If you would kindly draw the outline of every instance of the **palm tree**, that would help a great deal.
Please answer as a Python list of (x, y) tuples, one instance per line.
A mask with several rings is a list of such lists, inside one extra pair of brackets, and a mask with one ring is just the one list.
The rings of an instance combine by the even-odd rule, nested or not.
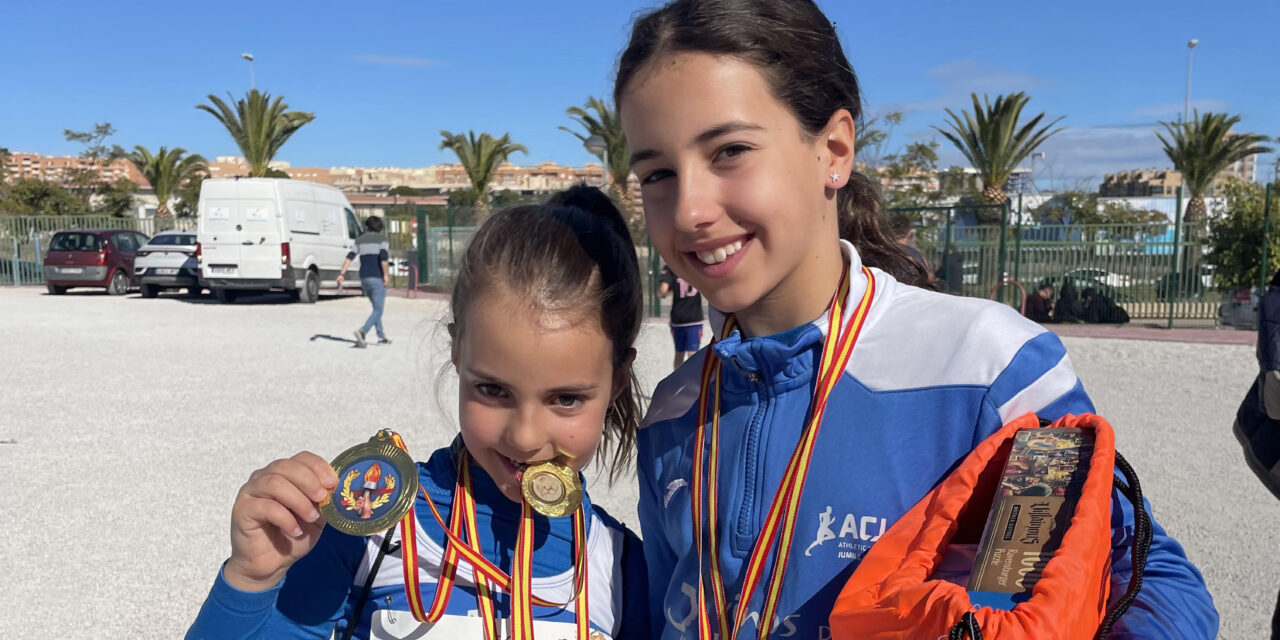
[[(202, 104), (195, 107), (209, 113), (219, 120), (232, 136), (248, 163), (251, 177), (263, 177), (267, 175), (268, 166), (283, 145), (297, 130), (314, 119), (314, 113), (287, 110), (288, 106), (279, 95), (272, 101), (270, 95), (253, 89), (247, 94), (247, 98), (236, 101), (234, 110), (226, 103), (211, 93), (208, 97), (213, 106)], [(234, 100), (229, 93), (228, 98)]]
[(1066, 128), (1049, 129), (1064, 118), (1058, 118), (1040, 128), (1041, 121), (1046, 117), (1043, 111), (1024, 125), (1019, 126), (1020, 113), (1030, 98), (1023, 91), (1006, 96), (999, 94), (993, 104), (984, 94), (982, 104), (975, 93), (971, 94), (974, 109), (972, 117), (968, 111), (962, 111), (963, 120), (948, 108), (950, 131), (933, 126), (964, 154), (972, 167), (978, 172), (983, 184), (983, 199), (989, 204), (1003, 204), (1007, 199), (1003, 189), (1014, 169), (1049, 137)]
[(188, 155), (184, 148), (175, 148), (171, 151), (162, 146), (155, 155), (139, 144), (127, 157), (138, 169), (151, 185), (159, 201), (159, 205), (155, 213), (155, 218), (168, 218), (173, 216), (168, 203), (178, 189), (189, 180), (201, 180), (206, 170), (206, 159), (198, 154)]
[(477, 196), (476, 208), (479, 222), (483, 221), (489, 210), (487, 190), (498, 168), (512, 153), (519, 152), (528, 154), (527, 148), (523, 145), (512, 141), (508, 133), (497, 139), (486, 133), (476, 134), (470, 130), (466, 135), (440, 130), (442, 140), (439, 146), (440, 150), (450, 149), (455, 153), (468, 177)]
[(1260, 146), (1268, 137), (1252, 133), (1234, 134), (1229, 130), (1240, 121), (1240, 116), (1209, 112), (1200, 115), (1197, 109), (1192, 120), (1178, 123), (1161, 122), (1169, 135), (1168, 139), (1158, 131), (1156, 135), (1163, 145), (1165, 153), (1180, 172), (1190, 198), (1186, 210), (1186, 218), (1191, 234), (1201, 235), (1207, 216), (1204, 196), (1218, 175), (1230, 165), (1250, 155), (1270, 152), (1271, 148)]
[[(631, 172), (630, 163), (630, 154), (620, 120), (615, 109), (603, 100), (589, 96), (584, 107), (569, 107), (565, 113), (580, 126), (586, 133), (579, 132), (564, 126), (558, 127), (573, 135), (585, 144), (591, 136), (598, 136), (605, 142), (605, 150), (602, 154), (610, 176), (610, 184), (609, 189), (612, 197), (630, 214), (635, 214), (634, 203), (628, 188), (628, 180)], [(588, 111), (594, 111), (594, 116)]]

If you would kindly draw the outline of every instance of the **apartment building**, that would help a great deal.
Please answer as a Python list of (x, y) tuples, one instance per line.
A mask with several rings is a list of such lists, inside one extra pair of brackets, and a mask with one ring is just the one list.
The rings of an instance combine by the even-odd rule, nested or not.
[[(1182, 175), (1178, 170), (1149, 168), (1118, 172), (1106, 174), (1099, 188), (1099, 195), (1103, 197), (1175, 197), (1178, 187), (1183, 185)], [(1218, 175), (1205, 195), (1210, 196), (1220, 193), (1226, 181), (1233, 178), (1246, 179), (1240, 172), (1233, 171), (1230, 167)], [(1250, 181), (1256, 170), (1256, 158), (1250, 157), (1254, 163), (1249, 171)]]
[(106, 164), (89, 159), (75, 156), (51, 157), (33, 153), (15, 152), (4, 158), (5, 180), (10, 182), (19, 179), (37, 179), (59, 183), (64, 186), (69, 186), (69, 174), (75, 170), (97, 170), (104, 181), (113, 182), (123, 177), (145, 188), (150, 189), (149, 184), (132, 162), (124, 159), (118, 159)]

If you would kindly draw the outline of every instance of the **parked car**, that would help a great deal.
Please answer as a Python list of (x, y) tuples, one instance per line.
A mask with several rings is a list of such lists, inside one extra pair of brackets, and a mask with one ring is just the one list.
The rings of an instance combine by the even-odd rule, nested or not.
[(198, 206), (197, 255), (201, 277), (220, 302), (233, 302), (240, 292), (283, 290), (302, 302), (315, 302), (321, 288), (337, 288), (336, 280), (343, 262), (362, 229), (343, 193), (334, 187), (298, 180), (266, 178), (208, 179), (203, 182)]
[(1259, 323), (1259, 311), (1262, 293), (1256, 288), (1241, 288), (1224, 296), (1224, 301), (1218, 308), (1218, 321), (1220, 325), (1253, 330), (1257, 330)]
[(147, 243), (149, 237), (136, 231), (117, 229), (86, 229), (58, 232), (53, 237), (43, 263), (45, 280), (49, 294), (60, 295), (75, 287), (102, 287), (111, 295), (123, 295), (138, 284), (133, 275), (135, 256), (138, 248)]
[(139, 282), (142, 298), (154, 298), (161, 290), (186, 287), (191, 296), (198, 296), (202, 289), (196, 257), (196, 235), (194, 231), (181, 231), (172, 230), (159, 232), (138, 250), (134, 264), (134, 274)]
[(1065, 271), (1064, 276), (1079, 280), (1091, 280), (1102, 283), (1114, 288), (1122, 288), (1130, 285), (1130, 276), (1107, 271), (1103, 269), (1091, 268), (1076, 268)]
[[(1187, 269), (1177, 278), (1177, 298), (1183, 300), (1199, 300), (1203, 299), (1205, 292), (1212, 288), (1214, 273), (1214, 265), (1201, 264), (1195, 271), (1198, 275), (1193, 275), (1193, 271)], [(1155, 280), (1155, 288), (1158, 299), (1162, 301), (1168, 301), (1172, 292), (1171, 283), (1173, 282), (1172, 273), (1166, 273)]]

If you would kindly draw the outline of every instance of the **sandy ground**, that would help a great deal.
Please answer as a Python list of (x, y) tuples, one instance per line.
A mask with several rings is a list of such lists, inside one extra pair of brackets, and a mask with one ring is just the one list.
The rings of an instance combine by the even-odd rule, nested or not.
[[(395, 344), (356, 351), (348, 337), (368, 311), (360, 298), (326, 298), (314, 305), (284, 304), (281, 298), (262, 298), (230, 306), (166, 296), (153, 300), (86, 293), (52, 297), (37, 289), (0, 288), (0, 467), (0, 638), (180, 638), (201, 603), (227, 550), (230, 501), (251, 470), (305, 447), (329, 458), (383, 426), (398, 429), (418, 455), (447, 444), (455, 431), (456, 390), (450, 377), (438, 378), (446, 347), (440, 301), (388, 298), (386, 324)], [(1275, 531), (1280, 530), (1280, 506), (1247, 470), (1229, 428), (1254, 367), (1251, 347), (1066, 338), (1073, 360), (1100, 411), (1117, 425), (1120, 449), (1138, 469), (1158, 520), (1185, 545), (1189, 555), (1202, 569), (1222, 613), (1222, 638), (1263, 638), (1280, 583)], [(640, 338), (638, 372), (647, 391), (670, 369), (670, 337), (664, 324), (648, 324)], [(635, 524), (635, 489), (626, 479), (613, 489), (594, 481), (592, 497), (624, 521)]]

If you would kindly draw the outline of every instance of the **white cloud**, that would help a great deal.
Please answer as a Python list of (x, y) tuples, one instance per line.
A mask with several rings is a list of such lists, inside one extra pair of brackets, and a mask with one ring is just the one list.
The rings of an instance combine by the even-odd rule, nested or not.
[(439, 60), (410, 56), (399, 56), (368, 54), (354, 55), (352, 59), (359, 62), (386, 66), (403, 67), (429, 67), (441, 64)]
[[(1178, 118), (1183, 112), (1185, 106), (1185, 102), (1172, 102), (1166, 103), (1149, 105), (1135, 109), (1130, 115), (1141, 118), (1152, 117), (1173, 120)], [(1220, 112), (1226, 111), (1228, 106), (1226, 101), (1218, 99), (1191, 100), (1190, 106), (1192, 110)]]
[(901, 111), (905, 114), (924, 112), (939, 112), (946, 108), (971, 108), (970, 93), (994, 95), (1043, 87), (1050, 83), (1046, 80), (1029, 74), (1010, 72), (994, 68), (984, 67), (972, 60), (964, 59), (946, 63), (929, 69), (925, 74), (938, 85), (940, 92), (937, 96), (923, 101), (903, 102), (886, 105), (883, 111)]

